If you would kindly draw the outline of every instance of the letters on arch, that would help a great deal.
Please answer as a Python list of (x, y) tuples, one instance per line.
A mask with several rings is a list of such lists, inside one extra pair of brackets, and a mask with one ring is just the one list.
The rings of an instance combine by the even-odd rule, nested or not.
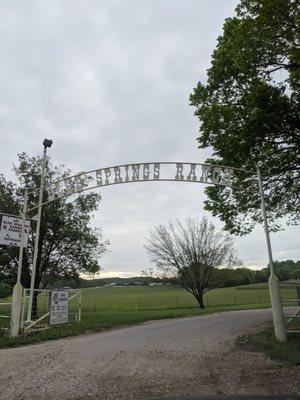
[(87, 189), (92, 188), (124, 183), (148, 181), (179, 181), (194, 182), (220, 185), (230, 187), (232, 186), (233, 173), (233, 169), (226, 167), (216, 166), (204, 164), (188, 163), (144, 163), (140, 164), (130, 164), (95, 170), (95, 171), (68, 178), (49, 185), (45, 189), (48, 194), (48, 201), (71, 194), (77, 193)]

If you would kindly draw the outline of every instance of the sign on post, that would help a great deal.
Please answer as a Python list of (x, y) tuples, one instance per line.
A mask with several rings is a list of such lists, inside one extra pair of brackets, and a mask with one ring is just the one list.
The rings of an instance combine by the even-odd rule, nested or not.
[(51, 291), (51, 303), (50, 320), (50, 324), (58, 324), (67, 323), (68, 321), (68, 291), (58, 290), (55, 290)]
[[(11, 246), (20, 247), (21, 243), (22, 223), (22, 219), (10, 216), (3, 215), (1, 224), (0, 237), (0, 245), (6, 245)], [(30, 224), (30, 221), (25, 221), (25, 225), (23, 241), (23, 247), (27, 247)]]

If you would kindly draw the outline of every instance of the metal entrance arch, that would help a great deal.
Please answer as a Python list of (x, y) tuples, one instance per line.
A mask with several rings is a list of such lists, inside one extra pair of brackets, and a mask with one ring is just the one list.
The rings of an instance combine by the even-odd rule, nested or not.
[[(42, 206), (62, 198), (96, 188), (126, 183), (168, 181), (192, 183), (199, 183), (227, 187), (233, 190), (243, 190), (242, 187), (235, 186), (235, 177), (234, 172), (245, 173), (257, 180), (260, 194), (269, 259), (270, 270), (269, 287), (272, 309), (275, 334), (280, 341), (286, 341), (286, 334), (280, 292), (279, 282), (274, 271), (268, 224), (265, 207), (263, 187), (259, 164), (255, 171), (220, 165), (180, 162), (151, 162), (126, 164), (97, 169), (72, 176), (68, 176), (55, 182), (44, 184), (43, 174), (45, 169), (46, 149), (44, 146), (44, 152), (41, 184), (40, 188), (29, 192), (25, 189), (22, 219), (22, 229), (21, 234), (23, 238), (26, 219), (29, 213), (38, 210), (30, 290), (30, 294), (27, 320), (31, 321), (32, 306), (39, 236)], [(20, 325), (21, 301), (22, 288), (21, 283), (21, 274), (23, 251), (23, 239), (21, 241), (17, 280), (13, 293), (11, 324), (11, 336), (18, 336)], [(36, 194), (39, 203), (28, 209), (27, 200), (29, 194)]]
[[(249, 174), (255, 174), (256, 172), (242, 169), (217, 165), (195, 163), (179, 162), (145, 162), (119, 165), (97, 169), (72, 176), (42, 186), (43, 191), (41, 204), (35, 206), (26, 211), (29, 212), (57, 199), (92, 189), (119, 184), (142, 182), (155, 182), (159, 181), (170, 182), (202, 183), (206, 184), (224, 186), (239, 189), (233, 185), (234, 170)], [(39, 189), (37, 189), (27, 194), (38, 194)]]

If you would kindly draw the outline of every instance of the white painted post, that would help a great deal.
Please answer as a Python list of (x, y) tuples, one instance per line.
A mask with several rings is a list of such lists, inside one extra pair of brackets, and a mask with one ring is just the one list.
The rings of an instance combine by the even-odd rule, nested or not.
[(269, 231), (264, 198), (264, 194), (262, 180), (260, 170), (260, 166), (258, 163), (257, 168), (257, 173), (259, 188), (261, 199), (262, 210), (264, 223), (264, 227), (266, 238), (269, 259), (270, 271), (270, 276), (268, 281), (270, 297), (272, 310), (273, 320), (275, 335), (278, 340), (282, 342), (286, 342), (287, 340), (286, 330), (284, 320), (282, 304), (280, 291), (280, 287), (278, 279), (275, 274), (272, 256), (272, 252)]
[(25, 311), (26, 297), (26, 288), (23, 288), (22, 295), (22, 300), (21, 317), (20, 328), (23, 329), (24, 325), (24, 315)]
[(11, 310), (10, 333), (11, 337), (15, 337), (19, 336), (22, 305), (22, 298), (23, 288), (21, 284), (21, 276), (23, 256), (23, 250), (24, 244), (23, 246), (25, 228), (27, 207), (28, 193), (27, 189), (25, 189), (23, 208), (22, 218), (21, 237), (21, 241), (19, 249), (18, 271), (17, 274), (17, 281), (13, 289), (12, 301)]
[(32, 316), (32, 307), (34, 291), (36, 268), (38, 253), (39, 237), (40, 233), (41, 217), (43, 197), (44, 176), (45, 172), (46, 156), (47, 147), (44, 145), (43, 155), (42, 162), (42, 169), (40, 185), (39, 198), (38, 208), (37, 221), (35, 237), (33, 260), (31, 278), (30, 290), (28, 307), (27, 318), (27, 322), (31, 322)]
[(16, 337), (19, 335), (20, 325), (21, 314), (22, 302), (22, 294), (23, 288), (21, 284), (20, 283), (16, 283), (13, 289), (12, 302), (11, 307), (11, 311), (10, 332), (10, 336), (12, 337)]

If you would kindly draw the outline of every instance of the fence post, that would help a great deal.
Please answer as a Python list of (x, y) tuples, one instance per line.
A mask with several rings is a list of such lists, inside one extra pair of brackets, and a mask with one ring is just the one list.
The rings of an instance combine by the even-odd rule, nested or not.
[(235, 294), (234, 296), (234, 302), (236, 306), (237, 304), (237, 298)]
[(259, 292), (258, 296), (259, 294), (259, 303), (261, 304), (262, 303), (261, 300), (261, 294)]
[(26, 288), (23, 288), (22, 297), (22, 301), (21, 318), (21, 329), (23, 329), (24, 323), (25, 306), (26, 302)]
[(176, 297), (177, 309), (179, 308), (179, 301), (178, 296)]
[(94, 311), (97, 311), (97, 300), (95, 300), (94, 307)]
[(46, 307), (46, 303), (45, 305), (46, 301), (46, 297), (45, 299), (46, 293), (44, 293), (43, 304), (43, 312), (45, 315)]
[(296, 286), (296, 293), (298, 302), (298, 306), (300, 306), (300, 286)]
[(10, 336), (13, 337), (17, 337), (19, 334), (21, 316), (22, 300), (22, 294), (23, 288), (20, 283), (18, 283), (14, 286), (13, 291), (11, 307), (10, 331)]
[(138, 308), (139, 311), (141, 311), (141, 297), (139, 297)]
[(79, 296), (78, 312), (78, 322), (81, 322), (81, 290)]

